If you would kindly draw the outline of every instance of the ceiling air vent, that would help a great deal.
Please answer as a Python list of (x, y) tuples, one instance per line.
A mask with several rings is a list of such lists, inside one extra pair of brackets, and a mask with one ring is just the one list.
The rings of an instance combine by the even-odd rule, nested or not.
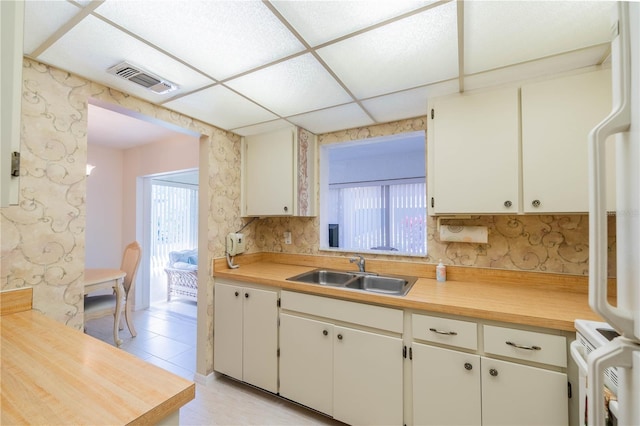
[(163, 94), (177, 89), (178, 86), (151, 73), (131, 64), (126, 62), (123, 62), (112, 67), (107, 70), (108, 73), (133, 82), (158, 94)]

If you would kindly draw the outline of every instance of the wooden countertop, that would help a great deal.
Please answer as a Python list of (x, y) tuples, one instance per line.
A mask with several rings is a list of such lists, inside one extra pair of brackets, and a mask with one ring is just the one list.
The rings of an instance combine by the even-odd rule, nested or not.
[(32, 309), (19, 312), (4, 311), (1, 320), (1, 424), (88, 424), (97, 425), (154, 424), (170, 415), (195, 397), (195, 384), (72, 328), (66, 326)]
[[(286, 281), (286, 278), (320, 267), (339, 269), (354, 269), (345, 262), (341, 267), (334, 262), (325, 263), (321, 260), (287, 255), (282, 259), (271, 256), (256, 256), (236, 269), (228, 269), (225, 262), (214, 260), (214, 276), (266, 285), (308, 293), (392, 307), (412, 309), (527, 325), (566, 331), (575, 331), (574, 320), (581, 319), (604, 321), (589, 308), (586, 277), (576, 277), (553, 274), (517, 272), (467, 268), (463, 271), (457, 270), (449, 275), (459, 278), (440, 283), (435, 280), (429, 267), (419, 264), (414, 266), (405, 264), (399, 265), (399, 270), (389, 263), (372, 262), (371, 271), (420, 277), (406, 296), (389, 296), (353, 290)], [(304, 265), (294, 263), (303, 258)]]

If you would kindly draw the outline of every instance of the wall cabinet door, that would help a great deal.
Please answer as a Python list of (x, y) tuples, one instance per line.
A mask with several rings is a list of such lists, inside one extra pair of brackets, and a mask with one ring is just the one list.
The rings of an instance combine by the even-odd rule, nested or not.
[(562, 373), (509, 362), (490, 359), (482, 357), (481, 361), (482, 367), (482, 426), (503, 425), (568, 425), (568, 415), (567, 375)]
[(326, 414), (333, 415), (333, 345), (334, 341), (333, 324), (282, 313), (280, 317), (280, 395)]
[(214, 370), (277, 394), (278, 365), (277, 352), (278, 337), (277, 322), (278, 318), (277, 293), (273, 291), (216, 283), (215, 292)]
[[(611, 70), (600, 70), (521, 86), (522, 104), (522, 141), (523, 209), (525, 213), (540, 213), (555, 212), (576, 213), (588, 211), (588, 153), (588, 133), (608, 115), (612, 108), (611, 93)], [(615, 210), (615, 183), (614, 138), (609, 139), (607, 155), (607, 175), (612, 177), (608, 180), (607, 204), (610, 210)]]
[(413, 394), (413, 420), (415, 425), (478, 425), (481, 420), (481, 400), (480, 357), (477, 355), (415, 343), (412, 346), (413, 358), (412, 362)]
[(403, 372), (402, 339), (344, 327), (334, 326), (334, 343), (333, 418), (349, 424), (366, 424), (403, 425)]
[(437, 214), (450, 213), (517, 213), (519, 203), (519, 101), (517, 88), (509, 88), (468, 95), (460, 95), (438, 98), (431, 105), (433, 113), (429, 123), (429, 163), (433, 182), (431, 182), (432, 211)]

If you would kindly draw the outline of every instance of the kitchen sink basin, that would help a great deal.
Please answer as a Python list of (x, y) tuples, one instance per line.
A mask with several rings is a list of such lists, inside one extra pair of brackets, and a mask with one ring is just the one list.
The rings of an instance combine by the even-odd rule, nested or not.
[(355, 290), (399, 296), (405, 296), (416, 281), (417, 277), (410, 277), (390, 275), (380, 275), (373, 273), (354, 272), (330, 270), (326, 269), (318, 269), (288, 278), (286, 280), (313, 284), (345, 288)]
[(286, 279), (288, 280), (321, 285), (334, 286), (342, 286), (344, 285), (355, 277), (354, 273), (321, 269), (311, 271), (292, 277)]
[(357, 289), (372, 292), (396, 295), (405, 295), (413, 283), (403, 278), (380, 276), (365, 275), (363, 276), (359, 276), (355, 279), (350, 281), (346, 284), (347, 288)]

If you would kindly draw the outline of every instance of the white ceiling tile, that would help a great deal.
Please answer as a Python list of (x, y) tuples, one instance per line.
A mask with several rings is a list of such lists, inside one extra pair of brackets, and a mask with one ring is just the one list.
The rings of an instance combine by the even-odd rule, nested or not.
[(291, 123), (283, 119), (279, 119), (271, 121), (254, 125), (231, 129), (235, 133), (242, 136), (246, 136), (270, 132), (286, 128), (291, 127)]
[(301, 51), (305, 48), (285, 27), (262, 2), (256, 1), (107, 1), (97, 8), (97, 12), (112, 21), (204, 71), (214, 78), (223, 79)]
[(353, 128), (375, 124), (375, 123), (357, 104), (353, 103), (319, 111), (317, 111), (288, 118), (289, 121), (315, 134), (320, 134), (340, 130)]
[(435, 2), (434, 0), (425, 1), (417, 0), (391, 1), (387, 0), (372, 1), (272, 1), (274, 6), (306, 41), (312, 46), (316, 46), (320, 44), (357, 31)]
[(465, 3), (465, 73), (470, 74), (594, 45), (610, 41), (610, 20), (614, 2), (580, 1), (469, 1)]
[(23, 52), (28, 55), (37, 48), (62, 26), (81, 10), (69, 2), (53, 1), (25, 1), (25, 27), (23, 45)]
[(533, 79), (591, 66), (599, 63), (607, 53), (608, 49), (607, 45), (601, 45), (566, 54), (559, 55), (502, 68), (465, 77), (465, 90), (471, 90), (485, 88)]
[(390, 92), (411, 88), (456, 77), (458, 68), (457, 53), (456, 2), (451, 2), (424, 12), (323, 48), (318, 50), (319, 55), (335, 71), (337, 75), (358, 98), (371, 97)]
[(58, 68), (76, 73), (89, 79), (118, 89), (154, 103), (158, 103), (168, 98), (168, 95), (159, 95), (134, 83), (107, 73), (107, 69), (125, 60), (178, 85), (179, 89), (169, 94), (172, 96), (191, 91), (213, 83), (210, 79), (182, 64), (92, 16), (88, 16), (37, 58)]
[(167, 107), (226, 130), (261, 122), (276, 119), (275, 115), (222, 86), (218, 85), (163, 104)]
[(227, 85), (282, 116), (293, 115), (352, 101), (350, 97), (318, 61), (310, 54), (305, 54), (232, 80), (228, 81)]
[(458, 79), (446, 82), (420, 88), (405, 91), (389, 95), (373, 98), (362, 102), (363, 106), (373, 115), (377, 122), (386, 122), (427, 115), (427, 105), (429, 97), (441, 96), (458, 92)]

